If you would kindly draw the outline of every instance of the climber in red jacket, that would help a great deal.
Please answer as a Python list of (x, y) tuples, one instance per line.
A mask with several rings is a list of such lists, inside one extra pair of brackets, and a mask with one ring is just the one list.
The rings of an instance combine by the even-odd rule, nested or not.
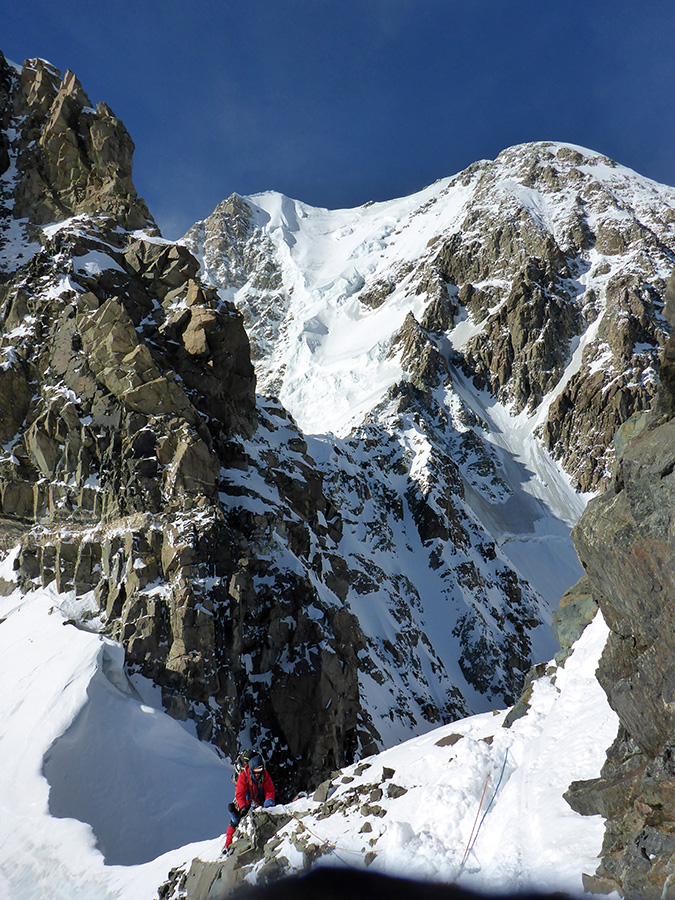
[(271, 777), (265, 768), (262, 758), (258, 755), (254, 755), (239, 775), (236, 783), (234, 803), (230, 803), (228, 807), (231, 818), (231, 823), (227, 830), (224, 851), (230, 847), (236, 827), (243, 816), (248, 812), (251, 807), (272, 807), (275, 803), (275, 790)]

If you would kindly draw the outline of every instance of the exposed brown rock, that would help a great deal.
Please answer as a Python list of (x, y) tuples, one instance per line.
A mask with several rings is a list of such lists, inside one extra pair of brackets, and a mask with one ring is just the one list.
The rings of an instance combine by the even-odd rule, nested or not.
[(408, 313), (401, 329), (393, 339), (389, 355), (393, 356), (400, 352), (403, 369), (410, 373), (410, 379), (412, 384), (421, 389), (437, 387), (441, 382), (449, 378), (449, 370), (447, 361), (435, 345), (428, 337), (425, 329), (421, 327), (412, 314)]
[(27, 117), (18, 151), (19, 180), (16, 186), (14, 214), (18, 218), (29, 217), (35, 224), (42, 224), (82, 213), (115, 217), (125, 228), (155, 227), (153, 221), (143, 201), (137, 197), (131, 178), (133, 143), (122, 123), (103, 102), (94, 109), (73, 72), (68, 72), (61, 78), (60, 73), (43, 60), (33, 59), (24, 64), (13, 98), (16, 114)]
[(14, 436), (23, 424), (31, 402), (32, 392), (22, 366), (19, 362), (8, 361), (5, 365), (0, 365), (0, 444), (7, 442)]
[[(327, 500), (303, 438), (282, 409), (258, 410), (247, 336), (239, 313), (198, 279), (198, 263), (187, 248), (151, 235), (129, 235), (128, 229), (153, 225), (131, 182), (132, 143), (122, 125), (102, 103), (94, 111), (73, 74), (63, 77), (42, 60), (27, 62), (19, 77), (0, 59), (0, 85), (17, 117), (7, 119), (17, 134), (8, 146), (19, 170), (5, 213), (30, 219), (25, 262), (17, 255), (0, 288), (0, 444), (12, 444), (0, 457), (0, 548), (20, 544), (14, 575), (22, 588), (50, 584), (79, 596), (94, 591), (100, 615), (77, 624), (102, 628), (125, 646), (127, 665), (148, 675), (162, 687), (165, 706), (173, 716), (195, 718), (200, 735), (235, 753), (241, 731), (266, 736), (263, 752), (277, 751), (276, 780), (279, 786), (316, 781), (360, 751), (374, 748), (374, 735), (359, 698), (357, 655), (365, 642), (355, 616), (326, 603), (310, 580), (322, 572), (317, 548), (330, 548), (341, 533), (341, 518)], [(278, 446), (259, 436), (251, 446), (262, 455), (255, 472), (265, 498), (240, 483), (252, 466), (244, 444), (258, 433), (261, 413), (268, 433), (283, 429)], [(78, 224), (44, 232), (36, 226), (79, 214)], [(279, 565), (277, 545), (288, 555), (289, 566)], [(98, 265), (88, 269), (81, 263), (94, 252)], [(240, 496), (263, 512), (249, 512)], [(283, 764), (296, 756), (292, 771)]]
[[(608, 490), (592, 502), (573, 533), (579, 556), (588, 574), (588, 584), (611, 630), (597, 674), (622, 725), (598, 780), (573, 784), (566, 797), (573, 807), (584, 814), (603, 814), (608, 820), (601, 863), (595, 880), (587, 880), (599, 890), (617, 890), (626, 898), (670, 896), (675, 863), (674, 815), (675, 773), (673, 762), (675, 739), (675, 537), (672, 525), (675, 508), (675, 424), (670, 368), (673, 351), (673, 338), (667, 344), (658, 399), (651, 416), (642, 416), (630, 433), (621, 437), (614, 478)], [(671, 278), (668, 293), (670, 299), (675, 278)]]

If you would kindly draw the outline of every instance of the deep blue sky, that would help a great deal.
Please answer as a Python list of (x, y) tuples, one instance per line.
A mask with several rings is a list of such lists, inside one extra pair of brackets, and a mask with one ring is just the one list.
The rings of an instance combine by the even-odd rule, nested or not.
[(76, 73), (92, 101), (104, 100), (125, 123), (136, 145), (134, 180), (166, 236), (176, 238), (229, 194), (274, 189), (317, 206), (344, 207), (405, 195), (513, 144), (542, 139), (569, 141), (598, 150), (656, 180), (675, 185), (675, 2), (671, 0), (462, 0), (110, 0), (0, 0), (0, 49), (15, 63), (38, 55)]

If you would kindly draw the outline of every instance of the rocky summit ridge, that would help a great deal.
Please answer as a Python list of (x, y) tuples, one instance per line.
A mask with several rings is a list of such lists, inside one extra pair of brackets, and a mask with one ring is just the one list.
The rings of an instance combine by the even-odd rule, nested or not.
[(600, 884), (636, 896), (647, 885), (657, 893), (670, 877), (672, 707), (670, 668), (671, 538), (672, 310), (663, 306), (675, 254), (675, 193), (585, 149), (554, 143), (523, 144), (405, 199), (339, 211), (318, 210), (280, 195), (232, 196), (177, 243), (164, 240), (132, 182), (133, 142), (106, 104), (93, 105), (74, 75), (34, 59), (17, 68), (0, 58), (0, 553), (13, 561), (12, 578), (0, 582), (0, 594), (52, 583), (77, 597), (73, 625), (103, 631), (124, 645), (127, 668), (153, 678), (171, 715), (194, 720), (199, 735), (230, 755), (251, 741), (272, 757), (281, 791), (315, 785), (368, 753), (469, 713), (516, 702), (530, 666), (553, 655), (552, 607), (581, 572), (568, 536), (589, 492), (608, 486), (576, 526), (576, 546), (589, 579), (567, 594), (556, 620), (561, 643), (568, 645), (599, 605), (612, 632), (598, 673), (623, 726), (600, 780), (571, 788), (574, 807), (610, 818)]
[(508, 148), (493, 161), (482, 161), (407, 198), (336, 211), (317, 209), (275, 193), (229, 198), (187, 233), (183, 241), (200, 258), (204, 275), (241, 309), (251, 341), (260, 390), (275, 392), (306, 431), (349, 432), (405, 372), (408, 380), (428, 391), (440, 384), (452, 389), (457, 369), (516, 412), (536, 419), (536, 434), (582, 492), (594, 490), (609, 478), (613, 456), (612, 437), (625, 418), (648, 406), (653, 397), (667, 331), (662, 302), (675, 248), (675, 190), (642, 177), (599, 154), (575, 146), (543, 142)]

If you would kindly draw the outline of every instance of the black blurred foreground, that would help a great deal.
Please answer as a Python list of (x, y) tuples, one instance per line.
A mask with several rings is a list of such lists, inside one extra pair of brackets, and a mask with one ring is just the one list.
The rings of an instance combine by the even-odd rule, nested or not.
[(517, 897), (521, 900), (542, 900), (546, 898), (570, 896), (562, 893), (542, 894), (535, 893), (523, 894), (509, 894), (499, 893), (477, 894), (452, 884), (437, 884), (420, 882), (361, 871), (325, 868), (311, 870), (308, 874), (285, 878), (264, 887), (251, 888), (237, 891), (235, 898), (248, 897), (257, 900), (479, 900), (486, 897), (499, 899)]

